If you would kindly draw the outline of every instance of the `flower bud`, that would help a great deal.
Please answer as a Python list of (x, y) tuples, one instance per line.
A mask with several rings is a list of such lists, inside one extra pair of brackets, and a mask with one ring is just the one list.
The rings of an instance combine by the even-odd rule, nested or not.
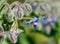
[(18, 18), (22, 19), (24, 15), (23, 9), (20, 7), (17, 12), (18, 16), (17, 14)]
[(21, 4), (20, 3), (16, 1), (17, 2), (12, 3), (11, 5), (12, 7), (16, 7), (18, 10), (17, 9), (17, 14), (15, 14), (18, 18), (22, 19), (24, 15), (23, 9), (21, 8)]
[(10, 31), (14, 33), (18, 33), (18, 25), (15, 21), (12, 25), (12, 26)]
[(38, 21), (39, 19), (35, 17), (34, 18), (29, 21), (30, 22), (25, 22), (26, 25), (31, 24), (35, 25)]
[(0, 42), (3, 42), (4, 38), (4, 36), (0, 34)]
[(22, 5), (26, 8), (24, 9), (27, 9), (27, 11), (32, 12), (32, 8), (30, 4), (26, 3), (25, 3)]
[(40, 8), (44, 9), (42, 10), (45, 11), (46, 13), (51, 11), (51, 5), (50, 7), (49, 3), (42, 2), (41, 4), (40, 2)]
[(16, 37), (15, 33), (10, 33), (9, 38), (12, 43), (16, 43), (17, 41), (17, 35)]
[(18, 34), (17, 36), (18, 32), (18, 26), (17, 22), (14, 22), (12, 25), (10, 32), (11, 32), (9, 38), (10, 39), (12, 43), (16, 43), (17, 42), (17, 38)]

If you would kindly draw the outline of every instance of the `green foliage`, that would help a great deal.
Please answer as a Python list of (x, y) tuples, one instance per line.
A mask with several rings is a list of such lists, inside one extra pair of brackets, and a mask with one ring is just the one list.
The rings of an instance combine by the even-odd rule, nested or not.
[[(49, 35), (45, 34), (45, 31), (43, 30), (45, 30), (43, 26), (42, 25), (42, 30), (40, 31), (36, 29), (34, 29), (33, 25), (29, 25), (29, 26), (24, 25), (24, 21), (25, 22), (30, 20), (20, 20), (16, 18), (18, 23), (18, 25), (19, 33), (17, 39), (18, 37), (17, 42), (16, 44), (58, 44), (58, 40), (60, 37), (60, 20), (59, 20), (52, 24), (51, 29), (51, 34)], [(9, 22), (7, 20), (9, 16), (10, 15), (14, 16), (12, 14), (14, 12), (7, 14), (9, 13), (5, 14), (6, 13), (6, 9), (7, 9), (4, 5), (3, 7), (3, 3), (7, 2), (4, 0), (5, 1), (1, 0), (0, 0), (0, 25), (2, 25), (5, 31), (9, 31), (11, 27), (14, 22), (15, 21)], [(29, 13), (25, 11), (25, 13), (24, 17), (26, 17), (31, 18), (29, 17), (33, 18), (35, 16), (39, 18), (39, 17), (43, 15), (40, 15), (38, 12), (38, 14), (34, 12), (33, 12), (29, 14)], [(0, 44), (14, 44), (12, 43), (11, 42), (7, 36), (4, 36), (5, 38), (3, 42)], [(22, 3), (26, 1), (24, 0), (8, 0), (6, 1), (10, 4), (15, 1), (18, 1)], [(37, 2), (41, 2), (43, 0), (37, 0)], [(24, 30), (24, 32), (20, 31), (23, 30)], [(14, 19), (16, 17), (12, 18)], [(40, 23), (39, 25), (41, 25)], [(10, 26), (10, 27), (9, 28), (9, 26)], [(23, 33), (20, 33), (21, 32)]]

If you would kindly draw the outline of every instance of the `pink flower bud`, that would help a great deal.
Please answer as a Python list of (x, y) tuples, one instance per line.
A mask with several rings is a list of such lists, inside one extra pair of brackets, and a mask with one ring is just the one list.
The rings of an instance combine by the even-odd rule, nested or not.
[(12, 43), (16, 43), (17, 41), (17, 35), (16, 37), (15, 33), (10, 33), (9, 38)]
[(18, 34), (18, 25), (16, 21), (14, 21), (11, 28), (9, 38), (12, 43), (16, 43), (17, 41), (17, 35), (15, 34)]
[(28, 10), (27, 11), (31, 12), (32, 10), (32, 8), (30, 4), (26, 3), (25, 3), (22, 5), (26, 7), (24, 8)]
[(13, 6), (14, 6), (18, 8), (17, 13), (17, 15), (16, 16), (21, 19), (23, 18), (24, 14), (23, 9), (20, 7), (22, 7), (21, 4), (22, 3), (20, 3), (17, 1), (11, 4), (13, 8)]
[(22, 19), (24, 15), (23, 9), (20, 7), (17, 12), (18, 16), (18, 18)]

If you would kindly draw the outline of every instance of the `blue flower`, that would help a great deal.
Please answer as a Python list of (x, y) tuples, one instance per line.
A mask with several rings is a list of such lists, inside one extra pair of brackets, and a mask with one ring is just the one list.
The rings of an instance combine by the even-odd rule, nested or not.
[(51, 17), (50, 23), (54, 23), (56, 20), (54, 17)]
[(43, 16), (39, 19), (43, 25), (45, 25), (53, 23), (57, 20), (53, 17), (50, 18), (50, 22), (48, 22), (45, 16)]
[(43, 17), (39, 18), (40, 22), (44, 25), (48, 24), (48, 22), (45, 16), (41, 16)]
[(49, 24), (48, 23), (48, 21), (47, 20), (43, 20), (41, 21), (43, 25)]
[(32, 22), (26, 22), (23, 24), (27, 25), (32, 24)]
[(39, 19), (36, 17), (34, 17), (33, 21), (36, 22), (38, 22)]
[(39, 21), (39, 20), (36, 16), (35, 18), (34, 16), (33, 21), (25, 22), (24, 24), (26, 25), (33, 24), (33, 25)]

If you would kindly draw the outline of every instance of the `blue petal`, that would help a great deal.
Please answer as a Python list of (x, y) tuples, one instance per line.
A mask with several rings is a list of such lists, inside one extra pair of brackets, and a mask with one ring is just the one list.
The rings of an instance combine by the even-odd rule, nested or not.
[(36, 17), (34, 17), (33, 22), (38, 22), (39, 19)]
[(41, 21), (43, 25), (49, 24), (48, 23), (48, 21), (47, 20), (43, 20)]
[(43, 25), (49, 24), (48, 23), (48, 22), (45, 18), (47, 17), (43, 16), (38, 20), (40, 20)]
[(39, 19), (36, 17), (34, 17), (33, 21), (31, 21), (24, 23), (25, 25), (34, 24), (37, 22), (38, 22)]
[(54, 17), (51, 17), (51, 19), (50, 23), (52, 23), (56, 21)]
[(31, 24), (31, 22), (26, 22), (23, 24), (27, 25)]

